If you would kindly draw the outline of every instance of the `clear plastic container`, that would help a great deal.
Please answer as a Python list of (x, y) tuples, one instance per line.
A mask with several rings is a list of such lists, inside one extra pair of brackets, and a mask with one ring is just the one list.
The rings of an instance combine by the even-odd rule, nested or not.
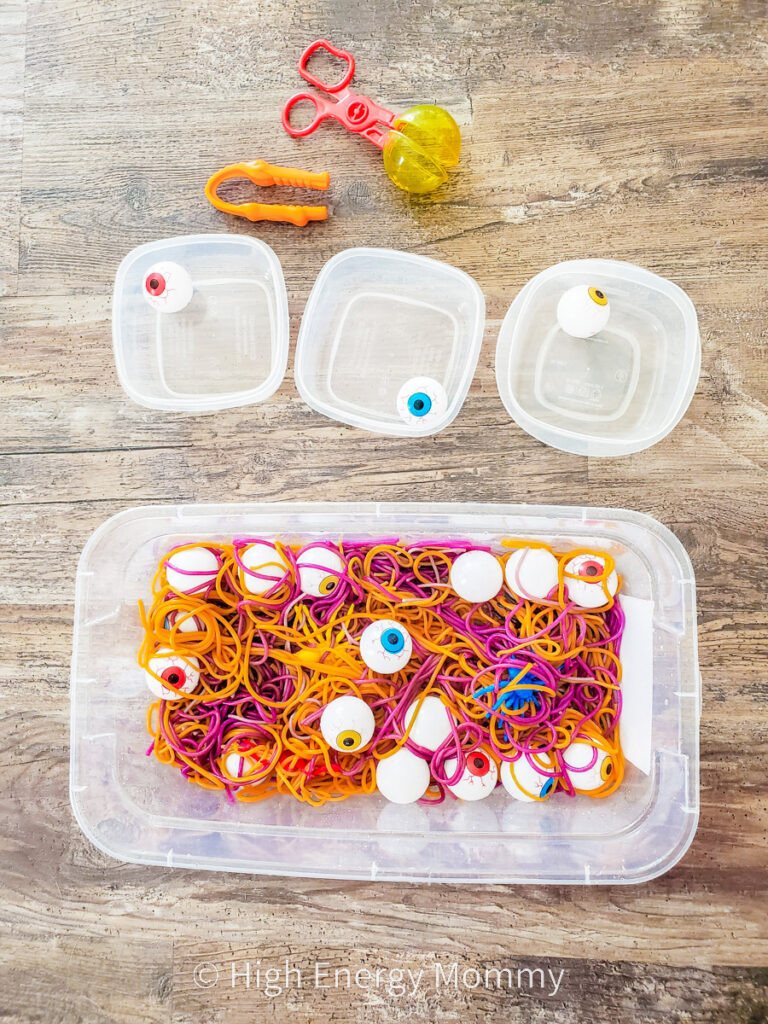
[[(626, 262), (597, 259), (562, 262), (540, 273), (521, 290), (504, 319), (497, 344), (496, 371), (498, 390), (508, 413), (525, 431), (544, 443), (570, 453), (593, 456), (620, 456), (643, 450), (666, 436), (682, 418), (693, 396), (699, 376), (701, 355), (696, 311), (688, 295), (674, 283)], [(610, 318), (607, 327), (594, 337), (579, 340), (568, 335), (558, 326), (556, 311), (561, 294), (577, 285), (595, 286), (609, 296)]]
[[(80, 827), (98, 848), (123, 861), (283, 875), (409, 881), (572, 883), (632, 883), (651, 879), (673, 866), (691, 844), (698, 818), (700, 680), (697, 661), (694, 581), (690, 561), (675, 535), (650, 517), (629, 511), (545, 506), (378, 504), (272, 504), (134, 508), (109, 519), (88, 540), (78, 567), (71, 689), (71, 801)], [(630, 720), (649, 718), (647, 773), (629, 765), (620, 789), (607, 799), (563, 798), (533, 805), (511, 800), (501, 788), (480, 803), (397, 806), (374, 794), (314, 809), (283, 796), (257, 803), (230, 803), (221, 795), (184, 782), (177, 772), (147, 756), (146, 710), (152, 700), (136, 660), (142, 633), (136, 600), (148, 597), (156, 562), (175, 544), (197, 540), (230, 541), (234, 535), (274, 537), (296, 543), (327, 537), (353, 539), (400, 536), (403, 540), (461, 536), (492, 543), (509, 536), (537, 538), (565, 546), (594, 545), (613, 554), (623, 578), (622, 600), (647, 610), (647, 636), (635, 635), (639, 659), (648, 658)]]
[[(357, 248), (338, 253), (324, 266), (311, 292), (300, 327), (295, 364), (295, 378), (299, 392), (310, 407), (333, 419), (381, 434), (416, 437), (435, 433), (451, 423), (463, 404), (477, 364), (484, 329), (485, 301), (478, 284), (464, 272), (428, 257), (385, 249)], [(399, 412), (398, 397), (408, 382), (426, 379), (436, 382), (440, 395), (430, 414), (420, 418)]]
[[(122, 262), (116, 276), (113, 305), (113, 345), (119, 379), (126, 392), (136, 403), (153, 409), (199, 413), (265, 401), (279, 387), (286, 370), (289, 342), (289, 328), (287, 296), (280, 263), (270, 246), (250, 236), (208, 234), (161, 240), (135, 248)], [(155, 267), (165, 268), (169, 264), (191, 282), (192, 294), (188, 302), (176, 312), (165, 311), (146, 297), (148, 276)]]

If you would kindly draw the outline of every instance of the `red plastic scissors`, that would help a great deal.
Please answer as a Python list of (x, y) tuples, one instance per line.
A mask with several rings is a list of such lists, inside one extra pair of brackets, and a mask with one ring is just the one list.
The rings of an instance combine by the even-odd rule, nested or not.
[[(298, 93), (288, 100), (282, 112), (282, 124), (291, 137), (305, 137), (314, 132), (325, 119), (332, 119), (338, 121), (351, 132), (363, 135), (382, 151), (388, 134), (394, 123), (395, 114), (375, 104), (370, 98), (353, 92), (348, 87), (355, 72), (355, 59), (349, 52), (336, 48), (326, 40), (320, 39), (310, 44), (298, 60), (298, 71), (304, 79), (329, 97), (307, 92)], [(334, 84), (323, 82), (309, 71), (307, 66), (309, 59), (319, 50), (324, 50), (346, 63), (346, 71), (340, 81)], [(290, 122), (292, 108), (301, 101), (309, 101), (315, 107), (315, 117), (309, 125), (300, 129), (293, 127)]]

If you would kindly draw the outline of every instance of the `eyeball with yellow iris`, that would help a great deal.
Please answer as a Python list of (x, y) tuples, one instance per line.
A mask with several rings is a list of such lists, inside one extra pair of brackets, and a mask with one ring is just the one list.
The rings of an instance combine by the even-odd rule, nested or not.
[[(477, 749), (467, 755), (465, 767), (459, 781), (447, 787), (454, 796), (465, 801), (476, 801), (484, 799), (492, 793), (496, 786), (498, 779), (498, 770), (496, 764), (484, 751)], [(457, 759), (449, 759), (444, 764), (443, 769), (446, 778), (451, 778), (456, 770), (457, 764)]]
[(503, 787), (512, 798), (524, 802), (533, 802), (547, 799), (551, 794), (555, 785), (555, 780), (551, 773), (555, 764), (549, 754), (537, 754), (530, 757), (523, 753), (515, 762), (502, 761), (500, 775)]
[(259, 596), (265, 593), (281, 582), (288, 571), (288, 566), (275, 545), (264, 541), (260, 541), (250, 545), (240, 552), (239, 557), (243, 567), (240, 571), (240, 579), (243, 590), (255, 596)]
[(545, 600), (558, 584), (558, 562), (554, 555), (547, 548), (516, 548), (508, 558), (505, 567), (505, 576), (507, 584), (514, 594), (530, 600)]
[(192, 298), (194, 290), (191, 277), (185, 268), (173, 262), (160, 262), (151, 267), (144, 277), (142, 288), (143, 295), (148, 304), (161, 313), (177, 313), (188, 305)]
[(303, 549), (297, 559), (300, 588), (304, 594), (314, 597), (324, 597), (333, 593), (338, 587), (345, 569), (344, 563), (337, 551), (320, 545), (313, 545)]
[(320, 719), (320, 728), (324, 739), (329, 746), (338, 751), (352, 753), (362, 749), (368, 745), (374, 733), (375, 721), (373, 713), (369, 706), (360, 698), (350, 694), (336, 698), (326, 705)]
[(423, 428), (434, 427), (444, 419), (448, 405), (447, 395), (441, 383), (430, 377), (417, 377), (409, 380), (399, 389), (396, 402), (398, 413), (403, 421), (415, 428)]
[(217, 556), (210, 548), (198, 545), (171, 552), (165, 562), (166, 577), (169, 587), (177, 594), (203, 593), (216, 580), (220, 566)]
[(373, 672), (384, 675), (391, 675), (405, 667), (412, 655), (412, 640), (407, 630), (395, 621), (385, 619), (373, 622), (365, 628), (360, 637), (360, 654), (363, 661)]
[(604, 578), (606, 568), (604, 559), (599, 555), (583, 554), (570, 559), (565, 565), (565, 583), (569, 599), (581, 608), (597, 608), (607, 604), (615, 595), (618, 589), (618, 576), (614, 569)]
[(570, 783), (577, 792), (592, 793), (602, 789), (612, 782), (616, 768), (611, 754), (597, 747), (588, 741), (576, 738), (563, 752), (563, 761)]
[(393, 754), (379, 761), (376, 766), (376, 783), (378, 791), (390, 802), (398, 804), (412, 804), (423, 797), (430, 785), (430, 772), (428, 762), (416, 755), (403, 746)]
[(182, 656), (167, 648), (160, 648), (148, 662), (148, 670), (145, 670), (145, 679), (148, 687), (155, 697), (165, 700), (174, 700), (185, 694), (193, 693), (198, 683), (200, 674), (198, 660), (192, 656)]
[(605, 328), (610, 317), (610, 306), (607, 296), (600, 288), (594, 286), (580, 285), (572, 288), (563, 293), (558, 303), (556, 314), (559, 326), (567, 334), (574, 338), (585, 339), (594, 336)]

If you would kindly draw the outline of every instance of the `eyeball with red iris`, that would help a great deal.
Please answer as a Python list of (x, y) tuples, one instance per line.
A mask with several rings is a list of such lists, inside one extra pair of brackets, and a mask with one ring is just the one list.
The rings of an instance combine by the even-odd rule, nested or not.
[(396, 403), (399, 415), (404, 422), (416, 428), (434, 427), (444, 419), (448, 405), (447, 395), (442, 384), (431, 377), (415, 377), (405, 382), (398, 392)]
[(179, 312), (187, 306), (192, 298), (194, 290), (191, 277), (186, 269), (180, 265), (172, 262), (160, 262), (151, 267), (144, 277), (141, 289), (145, 299), (153, 308), (162, 313), (172, 313)]
[(262, 541), (258, 541), (248, 546), (240, 552), (239, 557), (244, 568), (240, 568), (240, 582), (245, 591), (255, 596), (259, 596), (267, 592), (284, 579), (288, 570), (288, 565), (274, 544)]
[(160, 648), (148, 662), (148, 668), (145, 672), (146, 684), (155, 697), (165, 700), (173, 700), (182, 695), (192, 693), (198, 684), (200, 674), (198, 660), (193, 656), (182, 656), (167, 648)]
[(300, 588), (304, 594), (314, 597), (325, 597), (334, 592), (338, 587), (345, 568), (344, 563), (337, 551), (320, 545), (313, 545), (303, 549), (297, 559)]
[(448, 710), (439, 698), (435, 696), (427, 696), (423, 700), (417, 699), (409, 706), (404, 717), (404, 727), (409, 730), (408, 739), (418, 746), (431, 752), (435, 752), (452, 733), (452, 719)]
[(600, 288), (594, 286), (580, 285), (572, 288), (563, 293), (558, 303), (556, 314), (559, 326), (567, 334), (574, 338), (587, 339), (597, 334), (605, 328), (610, 317), (610, 306), (607, 296)]
[(377, 674), (391, 675), (405, 667), (412, 655), (412, 640), (407, 630), (401, 625), (393, 620), (384, 619), (375, 621), (365, 628), (360, 637), (360, 655), (367, 667)]
[[(484, 799), (492, 793), (496, 786), (498, 778), (498, 770), (495, 762), (482, 750), (477, 749), (467, 754), (465, 767), (459, 781), (447, 787), (457, 798), (466, 801), (476, 801)], [(457, 764), (457, 759), (449, 759), (444, 763), (443, 770), (446, 778), (450, 778), (456, 770)]]
[(531, 802), (547, 799), (554, 789), (555, 781), (551, 773), (555, 764), (549, 754), (540, 754), (528, 756), (523, 752), (515, 762), (502, 761), (500, 775), (502, 784), (507, 793), (515, 799), (524, 802)]
[(415, 802), (424, 796), (430, 784), (430, 772), (428, 762), (418, 757), (404, 746), (390, 756), (379, 761), (376, 766), (376, 783), (378, 791), (390, 802), (398, 804), (409, 804)]
[(515, 594), (530, 600), (544, 600), (558, 584), (558, 560), (547, 548), (527, 547), (514, 550), (507, 560), (505, 567), (505, 577), (508, 586)]
[(616, 766), (610, 753), (585, 740), (577, 738), (563, 751), (563, 761), (570, 783), (577, 792), (592, 793), (605, 787), (612, 781)]
[(369, 744), (375, 729), (375, 720), (372, 710), (365, 701), (356, 696), (349, 694), (334, 699), (325, 706), (320, 719), (320, 727), (324, 740), (335, 750), (349, 753), (361, 750)]
[(165, 561), (166, 577), (169, 587), (178, 594), (203, 593), (216, 579), (220, 566), (217, 556), (211, 549), (203, 546), (194, 546), (171, 552)]
[(599, 555), (582, 554), (570, 559), (565, 565), (565, 583), (569, 599), (579, 607), (592, 609), (604, 606), (614, 597), (618, 589), (618, 576), (614, 569), (604, 578), (606, 569), (605, 560)]
[(453, 561), (450, 571), (450, 582), (453, 589), (461, 599), (474, 603), (487, 602), (496, 596), (503, 585), (504, 573), (500, 562), (491, 552), (480, 550), (470, 550), (461, 554)]

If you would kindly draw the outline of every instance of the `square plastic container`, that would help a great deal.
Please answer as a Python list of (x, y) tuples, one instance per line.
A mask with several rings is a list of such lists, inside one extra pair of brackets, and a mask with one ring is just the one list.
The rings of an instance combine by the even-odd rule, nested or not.
[[(269, 245), (249, 236), (209, 234), (166, 239), (138, 247), (125, 257), (116, 275), (113, 304), (113, 344), (118, 375), (123, 388), (135, 402), (152, 409), (198, 413), (261, 402), (275, 392), (284, 377), (288, 358), (289, 332), (287, 296), (280, 263)], [(176, 312), (165, 312), (152, 305), (145, 295), (149, 271), (162, 264), (171, 264), (191, 281), (192, 293), (189, 302)]]
[[(575, 454), (595, 456), (620, 456), (643, 450), (666, 436), (682, 418), (695, 391), (700, 369), (700, 344), (696, 311), (687, 294), (672, 282), (626, 262), (592, 259), (557, 264), (534, 277), (516, 297), (502, 324), (496, 351), (497, 386), (506, 410), (524, 430), (547, 445)], [(607, 327), (592, 338), (578, 339), (567, 335), (558, 325), (556, 311), (560, 295), (575, 285), (592, 285), (608, 295), (611, 313)]]
[[(694, 579), (689, 559), (675, 535), (650, 517), (626, 510), (485, 505), (273, 504), (134, 508), (111, 518), (94, 533), (83, 551), (77, 574), (71, 709), (71, 801), (80, 827), (99, 849), (124, 861), (281, 875), (409, 881), (572, 883), (628, 883), (646, 881), (671, 868), (688, 848), (698, 823), (698, 734), (700, 687), (696, 648)], [(640, 692), (650, 724), (647, 774), (629, 764), (620, 789), (608, 799), (553, 799), (543, 804), (512, 801), (500, 788), (478, 804), (449, 801), (437, 806), (395, 805), (374, 794), (314, 809), (283, 796), (257, 803), (229, 803), (220, 792), (206, 791), (184, 781), (176, 771), (147, 756), (146, 710), (152, 700), (136, 660), (142, 634), (136, 600), (148, 598), (156, 562), (174, 545), (195, 541), (231, 541), (233, 535), (275, 537), (294, 544), (329, 537), (349, 540), (398, 536), (404, 540), (464, 537), (493, 545), (512, 535), (577, 547), (588, 543), (611, 553), (624, 580), (621, 596), (648, 609), (647, 636), (640, 638), (649, 673)]]
[[(463, 404), (477, 364), (484, 329), (485, 301), (478, 285), (467, 273), (430, 258), (387, 249), (357, 248), (338, 253), (323, 268), (311, 292), (300, 327), (295, 364), (295, 378), (300, 395), (313, 409), (338, 421), (382, 434), (416, 437), (436, 433), (452, 422)], [(436, 383), (439, 395), (430, 414), (421, 418), (398, 412), (398, 398), (407, 382), (426, 379)]]

